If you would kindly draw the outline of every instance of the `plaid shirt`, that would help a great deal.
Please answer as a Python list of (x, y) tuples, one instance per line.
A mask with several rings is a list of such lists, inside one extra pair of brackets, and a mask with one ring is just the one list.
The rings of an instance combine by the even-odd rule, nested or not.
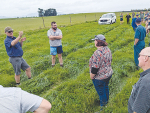
[(111, 69), (112, 55), (110, 49), (106, 46), (104, 47), (102, 47), (96, 50), (92, 56), (89, 61), (90, 73), (92, 68), (92, 67), (97, 68), (99, 69), (96, 75), (95, 74), (95, 79), (100, 79), (98, 80), (105, 79), (111, 76), (113, 72), (112, 67)]

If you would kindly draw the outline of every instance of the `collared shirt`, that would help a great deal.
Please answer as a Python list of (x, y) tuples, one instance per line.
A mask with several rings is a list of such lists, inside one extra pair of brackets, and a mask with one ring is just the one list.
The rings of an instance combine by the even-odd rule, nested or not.
[(141, 25), (139, 25), (136, 29), (134, 38), (139, 39), (139, 40), (136, 45), (137, 46), (144, 46), (145, 48), (145, 41), (144, 40), (146, 36), (146, 31), (145, 27), (144, 27)]
[(150, 113), (150, 68), (144, 71), (145, 72), (140, 73), (140, 79), (138, 81), (133, 87), (130, 97), (128, 101), (128, 112), (131, 113), (135, 112), (138, 113)]
[(8, 55), (10, 57), (19, 57), (23, 55), (23, 51), (20, 43), (19, 41), (16, 45), (12, 46), (11, 47), (11, 42), (16, 39), (16, 37), (10, 38), (12, 37), (7, 36), (4, 42), (5, 43), (5, 47)]
[[(52, 30), (52, 28), (48, 30), (47, 34), (48, 38), (50, 35), (54, 36), (58, 36), (62, 35), (62, 34), (61, 30), (57, 28), (55, 32)], [(62, 39), (58, 39), (54, 40), (49, 40), (50, 46), (54, 46), (54, 47), (62, 45), (61, 40)]]
[(132, 22), (132, 26), (134, 30), (137, 26), (135, 22), (137, 18), (133, 18)]
[(89, 65), (90, 71), (91, 72), (92, 67), (97, 68), (98, 68), (98, 71), (95, 77), (93, 78), (100, 80), (102, 79), (106, 79), (112, 75), (113, 71), (111, 67), (112, 57), (112, 55), (110, 49), (106, 46), (104, 47), (102, 47), (96, 50), (92, 56), (89, 61)]

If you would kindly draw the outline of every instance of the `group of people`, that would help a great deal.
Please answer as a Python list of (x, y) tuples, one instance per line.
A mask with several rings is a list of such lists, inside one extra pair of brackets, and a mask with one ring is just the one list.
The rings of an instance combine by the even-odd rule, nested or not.
[[(146, 100), (150, 98), (149, 92), (150, 84), (150, 47), (145, 48), (145, 42), (144, 40), (146, 36), (146, 29), (141, 24), (141, 18), (136, 18), (139, 16), (137, 15), (136, 14), (135, 24), (138, 26), (135, 28), (134, 45), (134, 58), (137, 68), (141, 67), (141, 68), (145, 71), (140, 74), (140, 78), (138, 82), (134, 86), (131, 95), (129, 99), (128, 108), (129, 113), (148, 113), (149, 110), (150, 112), (150, 103)], [(108, 103), (109, 97), (109, 89), (108, 85), (113, 73), (112, 66), (111, 68), (112, 57), (111, 50), (108, 48), (105, 36), (100, 34), (99, 35), (95, 35), (95, 38), (91, 40), (95, 40), (95, 46), (97, 49), (91, 57), (89, 61), (90, 75), (90, 77), (99, 96), (101, 109)], [(15, 113), (24, 113), (28, 111), (34, 112), (37, 113), (48, 113), (51, 108), (51, 106), (50, 102), (36, 95), (31, 94), (25, 91), (21, 90), (21, 88), (15, 87), (9, 88), (11, 87), (4, 87), (0, 85), (0, 112)], [(5, 32), (7, 36), (4, 42), (5, 44), (6, 50), (9, 57), (9, 60), (13, 67), (15, 72), (15, 78), (17, 87), (20, 83), (20, 77), (21, 69), (26, 71), (26, 76), (27, 74), (28, 79), (31, 79), (31, 68), (22, 57), (23, 55), (23, 51), (22, 49), (23, 43), (26, 39), (26, 37), (22, 38), (23, 34), (23, 30), (19, 32), (19, 36), (17, 38), (13, 36), (13, 29), (10, 27), (6, 27)], [(60, 66), (63, 67), (62, 53), (63, 53), (61, 40), (62, 38), (62, 34), (61, 30), (57, 28), (57, 26), (56, 22), (52, 22), (51, 24), (51, 28), (48, 30), (47, 35), (49, 39), (50, 47), (50, 53), (52, 56), (52, 67), (56, 66), (55, 65), (55, 60), (56, 54), (58, 54), (59, 62), (60, 62)], [(128, 13), (127, 18), (131, 18)], [(146, 98), (142, 98), (143, 95)]]
[[(127, 24), (130, 24), (130, 20), (131, 16), (130, 17), (129, 12), (126, 16), (127, 22)], [(120, 19), (120, 24), (123, 24), (124, 20), (123, 22), (123, 14), (121, 12)]]
[[(135, 16), (137, 17), (132, 19), (136, 22), (134, 23), (136, 26), (134, 29), (135, 33), (134, 40), (134, 59), (136, 67), (136, 69), (142, 68), (144, 70), (141, 74), (140, 72), (140, 78), (138, 82), (134, 85), (132, 90), (131, 95), (128, 102), (128, 112), (131, 113), (150, 113), (150, 100), (149, 102), (150, 96), (150, 47), (146, 47), (145, 49), (145, 45), (146, 29), (141, 25), (142, 19), (140, 18), (138, 18), (138, 14)], [(94, 86), (99, 96), (100, 102), (100, 106), (101, 106), (100, 110), (102, 110), (104, 106), (108, 103), (109, 97), (109, 86), (108, 88), (109, 80), (111, 79), (113, 72), (112, 67), (111, 69), (112, 55), (110, 50), (107, 46), (106, 40), (104, 35), (96, 35), (94, 39), (92, 40), (95, 40), (95, 46), (97, 49), (91, 57), (89, 61), (90, 74), (90, 78), (92, 79)], [(126, 16), (130, 17), (129, 14)], [(121, 15), (121, 19), (123, 18)]]
[[(30, 111), (36, 113), (48, 113), (52, 106), (51, 105), (49, 101), (43, 98), (33, 94), (31, 94), (25, 91), (18, 87), (20, 84), (20, 79), (21, 69), (25, 71), (28, 78), (28, 79), (32, 79), (31, 76), (31, 68), (23, 58), (22, 59), (23, 54), (22, 45), (23, 47), (23, 42), (26, 41), (26, 37), (22, 37), (23, 35), (23, 31), (19, 31), (19, 35), (17, 38), (13, 36), (13, 29), (10, 27), (6, 27), (5, 30), (6, 38), (4, 42), (7, 53), (7, 54), (9, 57), (9, 62), (12, 64), (15, 74), (16, 87), (2, 87), (4, 86), (0, 85), (0, 113), (25, 113), (28, 111)], [(55, 65), (55, 60), (56, 54), (58, 54), (59, 62), (60, 62), (60, 66), (63, 67), (62, 53), (63, 53), (61, 40), (62, 38), (62, 34), (61, 30), (57, 28), (57, 26), (56, 22), (53, 21), (51, 24), (51, 29), (48, 30), (47, 35), (49, 39), (50, 47), (50, 53), (52, 56), (52, 67), (56, 66)]]
[[(137, 18), (141, 18), (141, 22), (144, 23), (145, 23), (146, 27), (145, 25), (146, 31), (146, 33), (149, 34), (150, 26), (150, 13), (148, 11), (144, 12), (141, 11), (139, 15), (138, 12), (136, 15), (133, 11), (132, 16), (132, 25), (134, 32), (137, 26), (135, 23), (135, 22)], [(130, 24), (130, 20), (131, 16), (130, 17), (129, 12), (126, 16), (127, 22), (127, 24)], [(121, 12), (120, 19), (120, 23), (121, 25), (124, 21), (123, 20), (123, 15)]]

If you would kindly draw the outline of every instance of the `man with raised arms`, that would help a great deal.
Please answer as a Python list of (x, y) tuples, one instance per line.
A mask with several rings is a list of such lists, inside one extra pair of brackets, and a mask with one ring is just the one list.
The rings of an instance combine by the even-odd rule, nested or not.
[(10, 27), (6, 27), (5, 29), (5, 33), (7, 36), (4, 42), (5, 43), (5, 47), (8, 55), (9, 57), (9, 61), (12, 65), (14, 69), (15, 73), (15, 74), (16, 85), (18, 85), (20, 84), (20, 80), (21, 68), (23, 71), (24, 69), (29, 80), (31, 77), (31, 68), (22, 57), (23, 55), (23, 51), (22, 49), (23, 43), (26, 39), (26, 37), (23, 37), (22, 39), (23, 31), (19, 31), (19, 36), (17, 38), (13, 36), (13, 29)]

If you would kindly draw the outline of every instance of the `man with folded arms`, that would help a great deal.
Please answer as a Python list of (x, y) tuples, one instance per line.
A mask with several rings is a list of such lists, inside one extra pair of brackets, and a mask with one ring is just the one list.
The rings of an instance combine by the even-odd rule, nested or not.
[(29, 80), (31, 77), (31, 69), (30, 67), (22, 57), (23, 55), (23, 51), (22, 49), (23, 43), (26, 39), (26, 37), (23, 37), (22, 39), (23, 31), (19, 31), (19, 36), (17, 38), (13, 36), (13, 29), (10, 27), (6, 27), (5, 29), (5, 33), (7, 36), (4, 42), (5, 43), (5, 47), (8, 55), (9, 57), (9, 61), (12, 65), (14, 69), (15, 73), (15, 77), (16, 85), (18, 86), (20, 83), (20, 79), (21, 69), (24, 70), (25, 70), (26, 74), (28, 77)]
[(60, 61), (60, 66), (63, 67), (63, 63), (62, 54), (63, 53), (62, 46), (62, 41), (61, 43), (62, 35), (62, 31), (61, 30), (57, 28), (57, 25), (55, 21), (51, 22), (51, 28), (47, 31), (47, 35), (49, 39), (50, 47), (50, 55), (52, 55), (52, 67), (56, 66), (55, 65), (55, 58), (58, 53), (59, 63)]

